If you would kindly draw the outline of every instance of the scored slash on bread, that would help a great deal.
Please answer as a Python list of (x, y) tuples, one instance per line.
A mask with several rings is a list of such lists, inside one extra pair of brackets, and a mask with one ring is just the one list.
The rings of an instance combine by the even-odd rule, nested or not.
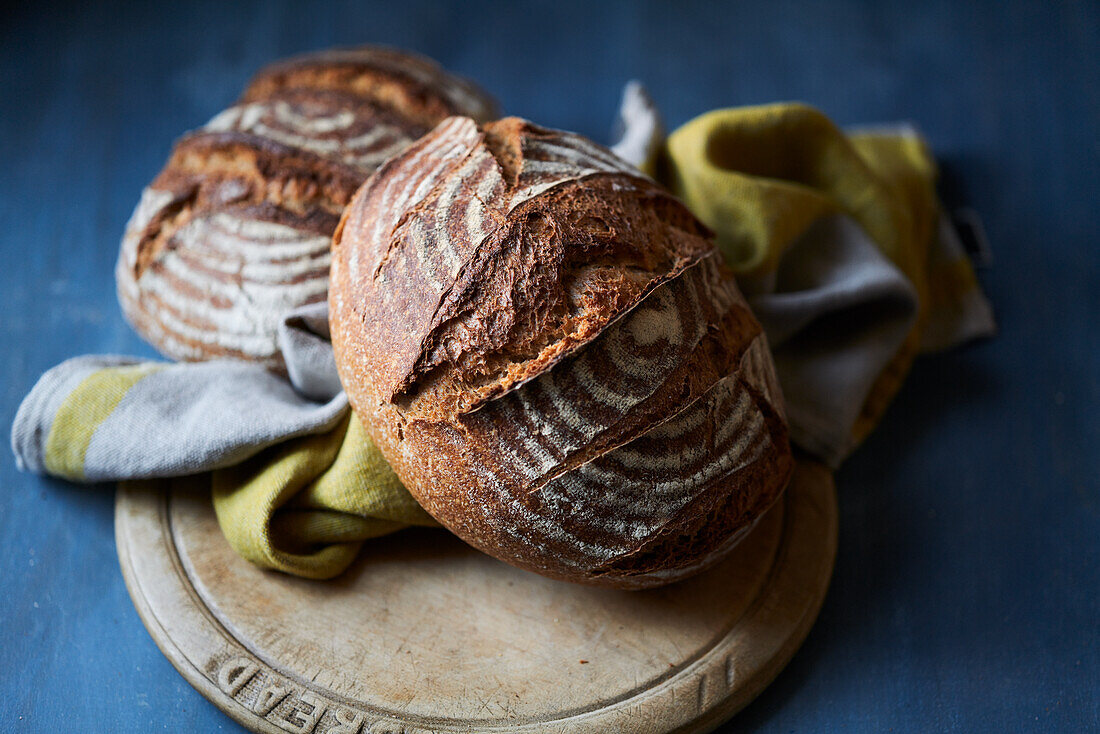
[(115, 276), (123, 312), (139, 332), (165, 355), (182, 361), (229, 357), (259, 361), (276, 370), (283, 368), (276, 342), (277, 323), (289, 309), (326, 298), (331, 234), (356, 189), (385, 159), (398, 152), (448, 115), (463, 114), (486, 120), (494, 115), (494, 104), (484, 93), (424, 58), (388, 49), (362, 48), (320, 52), (278, 62), (260, 71), (235, 105), (177, 143), (164, 170), (146, 190), (126, 229)]
[(338, 366), (352, 405), (405, 485), (428, 511), (467, 542), (509, 563), (560, 579), (636, 589), (677, 580), (720, 559), (779, 496), (793, 469), (780, 393), (764, 336), (710, 242), (707, 230), (672, 196), (606, 150), (577, 135), (544, 129), (513, 117), (479, 127), (472, 119), (455, 116), (381, 167), (356, 194), (334, 235), (330, 319)]
[[(340, 229), (377, 246), (352, 248), (347, 257), (350, 298), (362, 312), (387, 314), (387, 318), (363, 323), (363, 358), (376, 399), (394, 401), (410, 413), (435, 418), (468, 411), (526, 381), (587, 342), (656, 287), (711, 252), (704, 229), (681, 204), (616, 156), (579, 136), (547, 131), (511, 118), (487, 125), (483, 134), (471, 118), (452, 118), (380, 170), (349, 208)], [(334, 236), (334, 250), (341, 250), (342, 231)]]

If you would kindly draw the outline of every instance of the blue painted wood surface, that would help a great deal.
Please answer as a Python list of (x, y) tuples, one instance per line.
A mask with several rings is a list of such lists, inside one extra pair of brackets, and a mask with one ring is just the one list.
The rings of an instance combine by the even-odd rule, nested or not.
[[(982, 212), (997, 262), (981, 277), (996, 307), (1003, 332), (993, 340), (920, 361), (880, 429), (839, 474), (842, 535), (835, 579), (821, 616), (802, 651), (769, 690), (722, 731), (1084, 731), (1100, 729), (1100, 278), (1100, 79), (1100, 8), (1096, 3), (936, 2), (927, 4), (838, 2), (698, 3), (434, 3), (406, 0), (385, 5), (274, 2), (177, 4), (30, 3), (3, 11), (0, 27), (0, 310), (3, 422), (8, 426), (19, 401), (43, 370), (82, 352), (153, 355), (123, 323), (114, 296), (112, 271), (120, 234), (141, 189), (162, 166), (174, 137), (228, 105), (259, 65), (289, 53), (336, 44), (380, 42), (421, 50), (496, 92), (506, 111), (604, 139), (624, 81), (645, 80), (673, 126), (713, 107), (791, 99), (815, 103), (843, 124), (912, 119), (923, 129), (944, 165), (944, 197)], [(238, 727), (187, 685), (155, 648), (129, 602), (114, 555), (111, 488), (76, 486), (19, 474), (10, 456), (0, 459), (0, 730), (239, 731)]]

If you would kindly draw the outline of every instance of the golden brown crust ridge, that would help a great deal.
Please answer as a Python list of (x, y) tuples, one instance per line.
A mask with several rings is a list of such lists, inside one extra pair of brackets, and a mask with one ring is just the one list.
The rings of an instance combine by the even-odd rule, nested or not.
[(782, 492), (793, 467), (777, 384), (763, 334), (700, 226), (682, 206), (645, 178), (585, 140), (511, 119), (479, 128), (471, 121), (453, 117), (378, 171), (356, 195), (334, 237), (330, 319), (337, 362), (350, 400), (392, 466), (424, 508), (466, 541), (501, 560), (556, 578), (628, 588), (652, 586), (684, 577), (721, 558)]
[[(454, 117), (420, 140), (415, 150), (389, 163), (357, 195), (333, 241), (336, 252), (348, 246), (354, 252), (349, 297), (359, 312), (386, 314), (364, 323), (361, 333), (375, 399), (395, 402), (412, 416), (441, 418), (466, 413), (524, 383), (594, 338), (660, 284), (682, 272), (710, 251), (702, 227), (680, 203), (647, 179), (576, 136), (550, 132), (514, 118), (490, 124), (479, 132), (472, 121)], [(395, 203), (395, 188), (419, 192), (419, 196)], [(452, 155), (455, 144), (464, 154)]]
[(418, 54), (381, 47), (360, 47), (328, 50), (289, 58), (266, 66), (251, 81), (242, 94), (240, 104), (267, 99), (280, 92), (291, 89), (336, 90), (368, 99), (377, 106), (390, 109), (403, 118), (429, 128), (448, 116), (463, 115), (486, 121), (498, 116), (495, 103), (473, 84), (444, 70), (432, 60)]

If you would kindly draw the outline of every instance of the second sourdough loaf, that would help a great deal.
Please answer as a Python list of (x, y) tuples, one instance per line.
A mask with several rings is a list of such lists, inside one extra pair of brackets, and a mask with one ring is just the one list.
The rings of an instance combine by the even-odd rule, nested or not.
[(677, 200), (608, 151), (576, 135), (543, 129), (514, 117), (480, 126), (469, 117), (451, 117), (378, 170), (356, 194), (334, 235), (330, 319), (338, 366), (352, 405), (407, 488), (436, 519), (475, 547), (524, 569), (571, 581), (628, 588), (649, 587), (682, 578), (722, 558), (780, 495), (793, 470), (780, 394), (765, 339), (703, 227)]
[(326, 299), (328, 281), (330, 235), (356, 189), (384, 159), (398, 152), (448, 115), (463, 114), (482, 120), (493, 117), (494, 104), (484, 93), (423, 57), (387, 49), (368, 47), (316, 53), (278, 62), (258, 72), (237, 103), (177, 143), (165, 168), (146, 190), (126, 229), (116, 271), (119, 299), (126, 316), (147, 340), (169, 357), (185, 360), (231, 357), (259, 361), (278, 370), (282, 363), (276, 344), (276, 328), (281, 317), (293, 307)]

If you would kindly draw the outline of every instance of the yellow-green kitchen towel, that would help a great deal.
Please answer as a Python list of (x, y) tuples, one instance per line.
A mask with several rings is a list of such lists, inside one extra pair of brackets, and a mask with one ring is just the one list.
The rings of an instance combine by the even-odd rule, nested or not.
[(926, 143), (911, 125), (895, 125), (844, 133), (818, 110), (802, 104), (788, 103), (716, 110), (697, 117), (662, 140), (658, 113), (639, 85), (627, 85), (619, 124), (627, 131), (615, 151), (658, 177), (710, 227), (768, 337), (787, 402), (793, 440), (835, 468), (873, 429), (902, 382), (917, 351), (942, 348), (995, 331), (992, 310), (978, 286), (968, 257), (939, 205), (934, 188), (936, 168)]
[[(920, 136), (903, 127), (845, 135), (813, 108), (791, 104), (721, 110), (696, 118), (664, 140), (657, 112), (640, 87), (632, 85), (624, 98), (619, 154), (669, 184), (715, 232), (773, 346), (796, 443), (836, 466), (875, 424), (919, 348), (940, 348), (993, 331), (992, 319), (963, 251), (940, 213), (933, 191), (934, 165)], [(353, 560), (362, 541), (411, 525), (435, 524), (401, 485), (349, 409), (333, 365), (324, 303), (287, 315), (278, 335), (291, 378), (278, 377), (255, 365), (224, 361), (173, 365), (113, 357), (79, 357), (45, 373), (20, 407), (12, 431), (12, 446), (21, 468), (78, 481), (144, 481), (163, 490), (159, 477), (195, 476), (211, 485), (218, 521), (236, 552), (258, 565), (310, 578), (335, 577)]]

